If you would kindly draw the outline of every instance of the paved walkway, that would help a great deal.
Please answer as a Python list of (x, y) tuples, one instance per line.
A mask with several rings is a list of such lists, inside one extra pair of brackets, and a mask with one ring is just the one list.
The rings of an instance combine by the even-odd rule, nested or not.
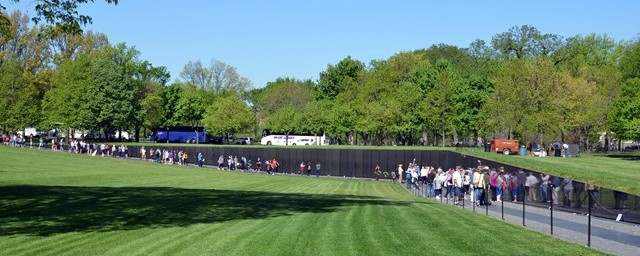
[[(591, 218), (591, 247), (604, 252), (619, 255), (626, 255), (633, 256), (640, 255), (640, 225), (624, 222), (617, 222), (613, 220), (594, 217)], [(586, 246), (588, 242), (588, 215), (553, 210), (553, 236)], [(517, 225), (523, 225), (523, 210), (522, 203), (505, 202), (502, 204), (499, 202), (495, 202), (490, 206), (477, 206), (474, 208), (471, 202), (465, 201), (464, 209), (480, 214), (499, 219), (502, 219), (503, 208), (504, 210), (504, 220)], [(526, 228), (549, 234), (551, 230), (550, 208), (546, 207), (541, 207), (525, 205), (525, 220), (524, 224)], [(452, 200), (442, 200), (443, 203), (453, 205)], [(441, 201), (440, 199), (426, 198), (426, 200), (430, 200)]]

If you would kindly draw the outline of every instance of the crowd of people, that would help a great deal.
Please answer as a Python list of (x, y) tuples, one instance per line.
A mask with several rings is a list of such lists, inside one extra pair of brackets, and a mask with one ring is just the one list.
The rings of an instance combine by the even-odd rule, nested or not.
[(16, 134), (10, 135), (2, 134), (2, 140), (3, 144), (15, 147), (25, 147), (43, 149), (50, 149), (53, 151), (68, 151), (69, 153), (80, 154), (86, 154), (95, 156), (97, 155), (102, 156), (128, 158), (129, 154), (129, 150), (127, 145), (122, 144), (118, 146), (114, 144), (104, 143), (99, 144), (86, 142), (80, 139), (71, 139), (67, 141), (62, 137), (55, 137), (50, 139), (50, 144), (48, 140), (42, 137), (36, 137), (37, 143), (36, 145), (33, 136), (29, 136), (28, 143), (24, 135)]
[[(533, 203), (550, 204), (567, 208), (582, 208), (587, 194), (595, 200), (593, 207), (597, 207), (600, 197), (600, 187), (591, 184), (575, 181), (571, 179), (520, 170), (509, 172), (505, 171), (504, 167), (492, 168), (485, 166), (464, 169), (460, 166), (446, 170), (425, 165), (419, 166), (414, 161), (404, 170), (403, 164), (399, 164), (397, 172), (393, 174), (393, 181), (404, 183), (407, 189), (426, 190), (422, 193), (429, 198), (452, 200), (454, 205), (460, 205), (462, 200), (467, 200), (477, 205), (490, 205), (494, 202), (499, 202), (506, 200), (513, 202), (520, 202), (525, 201)], [(614, 191), (615, 209), (625, 209), (628, 194), (618, 191)], [(380, 174), (380, 168), (377, 164), (373, 174), (378, 178)]]
[[(224, 155), (219, 155), (216, 162), (217, 169), (222, 170), (238, 170), (260, 172), (264, 172), (270, 175), (274, 175), (281, 172), (281, 164), (276, 158), (264, 160), (258, 157), (255, 161), (245, 156), (239, 156), (229, 155), (225, 157)], [(176, 164), (181, 165), (187, 165), (189, 159), (189, 155), (188, 151), (157, 148), (152, 148), (148, 149), (142, 146), (139, 152), (140, 159), (170, 165)], [(300, 165), (300, 169), (296, 172), (292, 171), (291, 173), (310, 176), (313, 168), (312, 162), (308, 161), (305, 164), (304, 160)], [(206, 160), (202, 152), (198, 152), (195, 157), (194, 165), (199, 167), (203, 167)], [(315, 166), (316, 172), (316, 176), (320, 175), (321, 164), (317, 162)]]

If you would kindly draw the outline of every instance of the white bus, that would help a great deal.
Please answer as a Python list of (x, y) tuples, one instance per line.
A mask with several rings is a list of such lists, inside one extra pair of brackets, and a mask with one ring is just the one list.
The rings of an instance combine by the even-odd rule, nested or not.
[(329, 143), (328, 139), (324, 136), (294, 135), (270, 135), (264, 136), (261, 140), (261, 145), (288, 145), (292, 146), (301, 145), (328, 145)]

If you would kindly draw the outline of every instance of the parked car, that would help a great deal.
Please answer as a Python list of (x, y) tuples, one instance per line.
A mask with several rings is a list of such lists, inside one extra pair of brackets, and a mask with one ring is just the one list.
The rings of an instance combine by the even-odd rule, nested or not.
[(632, 152), (638, 150), (640, 150), (640, 144), (636, 144), (634, 145), (629, 145), (624, 148), (624, 151), (628, 152)]
[(300, 139), (299, 139), (291, 145), (314, 145), (314, 139), (306, 138), (302, 138)]
[(254, 144), (254, 142), (253, 138), (245, 137), (240, 137), (238, 138), (234, 138), (233, 140), (233, 144), (240, 145), (250, 145)]

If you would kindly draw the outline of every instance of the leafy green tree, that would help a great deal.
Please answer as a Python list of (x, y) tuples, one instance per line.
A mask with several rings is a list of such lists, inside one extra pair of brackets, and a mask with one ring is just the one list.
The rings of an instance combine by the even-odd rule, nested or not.
[(105, 132), (106, 137), (108, 133), (128, 128), (133, 111), (133, 103), (135, 95), (135, 89), (132, 82), (129, 77), (124, 76), (125, 72), (124, 67), (120, 65), (112, 58), (115, 56), (108, 54), (103, 54), (92, 62), (92, 67), (94, 79), (94, 83), (89, 91), (92, 93), (91, 110), (96, 117), (96, 126)]
[(91, 56), (83, 55), (79, 55), (75, 60), (68, 59), (62, 62), (54, 72), (51, 82), (51, 89), (46, 92), (43, 102), (43, 127), (52, 127), (55, 125), (64, 124), (64, 127), (86, 129), (94, 128), (94, 126), (97, 121), (91, 110), (92, 99), (91, 94), (92, 86), (94, 79), (92, 71)]
[(39, 105), (40, 103), (36, 96), (37, 92), (35, 87), (24, 75), (21, 61), (16, 59), (6, 59), (0, 66), (0, 90), (2, 93), (2, 97), (0, 97), (0, 122), (0, 129), (16, 131), (16, 130), (37, 124), (40, 110)]
[(320, 135), (324, 134), (332, 125), (329, 114), (332, 110), (335, 103), (334, 101), (326, 100), (313, 100), (307, 104), (300, 119), (300, 128), (302, 132)]
[(255, 115), (250, 107), (240, 100), (238, 96), (234, 94), (227, 95), (218, 97), (212, 104), (207, 107), (202, 121), (208, 132), (215, 134), (220, 134), (228, 136), (250, 131), (254, 129), (256, 122)]
[(335, 65), (328, 65), (326, 71), (321, 72), (319, 76), (320, 76), (318, 83), (315, 87), (315, 99), (334, 99), (340, 92), (344, 91), (348, 84), (354, 82), (357, 78), (360, 72), (364, 71), (365, 67), (364, 63), (353, 59), (349, 55)]
[[(94, 0), (38, 0), (34, 3), (36, 15), (31, 20), (37, 24), (43, 21), (49, 24), (54, 24), (59, 27), (65, 32), (76, 34), (78, 34), (82, 32), (81, 26), (92, 23), (92, 18), (87, 15), (81, 14), (77, 11), (80, 5), (90, 2), (94, 2)], [(7, 21), (0, 19), (0, 31), (2, 30), (2, 26), (6, 26)], [(105, 0), (105, 2), (110, 3), (117, 4), (119, 0)], [(7, 8), (0, 3), (0, 12)], [(12, 2), (18, 3), (21, 0), (9, 0)]]
[(622, 85), (622, 91), (619, 98), (614, 101), (611, 115), (609, 121), (612, 131), (616, 133), (621, 139), (629, 139), (640, 140), (640, 78), (630, 78)]
[[(182, 85), (179, 83), (174, 83), (169, 86), (164, 88), (160, 95), (162, 101), (160, 115), (160, 125), (164, 127), (170, 127), (179, 125), (180, 121), (177, 114), (177, 106), (181, 96), (182, 92)], [(157, 126), (153, 128), (158, 128)]]
[[(19, 11), (15, 11), (6, 17), (11, 21), (11, 25), (8, 29), (9, 36), (0, 36), (0, 65), (4, 59), (11, 58), (17, 59), (21, 61), (22, 68), (26, 74), (29, 81), (35, 81), (38, 73), (49, 68), (51, 52), (47, 40), (43, 40), (40, 35), (45, 28), (41, 27), (29, 27), (29, 19), (27, 15), (23, 14)], [(4, 12), (1, 16), (5, 16)]]
[(457, 114), (456, 123), (457, 130), (461, 135), (466, 136), (472, 135), (474, 145), (477, 145), (477, 139), (485, 118), (483, 114), (482, 109), (488, 98), (489, 93), (493, 86), (491, 82), (485, 77), (475, 75), (460, 82), (459, 82), (453, 97), (455, 104), (455, 113)]
[(273, 82), (268, 82), (266, 86), (261, 91), (260, 95), (258, 95), (255, 103), (262, 115), (268, 115), (283, 107), (291, 107), (297, 111), (303, 111), (308, 103), (313, 99), (313, 82), (309, 80), (302, 81), (291, 78), (278, 78)]
[(451, 134), (457, 134), (455, 128), (455, 107), (454, 96), (456, 91), (456, 87), (459, 82), (459, 76), (447, 60), (439, 59), (435, 65), (436, 73), (434, 87), (426, 94), (430, 104), (426, 110), (431, 114), (427, 121), (434, 127), (438, 127), (438, 130), (441, 131), (442, 146), (444, 146), (447, 131)]
[(416, 51), (424, 54), (426, 59), (433, 63), (441, 59), (447, 60), (453, 68), (455, 68), (458, 74), (463, 77), (468, 77), (471, 72), (472, 62), (472, 58), (466, 49), (455, 46), (443, 44), (431, 45), (428, 49)]
[(525, 83), (525, 77), (527, 76), (529, 69), (527, 65), (530, 65), (526, 61), (517, 59), (506, 61), (500, 69), (499, 74), (493, 81), (494, 87), (487, 102), (483, 107), (483, 114), (486, 116), (485, 125), (482, 133), (486, 136), (493, 137), (500, 137), (501, 134), (505, 134), (508, 138), (512, 137), (514, 131), (518, 130), (519, 124), (523, 122), (524, 116), (520, 114), (519, 109), (521, 107), (521, 102), (519, 94)]
[(551, 56), (562, 44), (562, 38), (559, 36), (551, 34), (543, 34), (535, 27), (527, 25), (521, 26), (514, 26), (506, 32), (500, 33), (493, 37), (491, 43), (494, 49), (501, 54), (502, 59), (507, 59), (516, 58), (520, 59), (537, 56)]
[(251, 82), (246, 78), (240, 76), (237, 72), (236, 68), (223, 62), (213, 59), (209, 67), (204, 67), (200, 61), (192, 62), (188, 62), (184, 67), (180, 75), (181, 80), (197, 86), (205, 91), (215, 94), (234, 93), (241, 97), (251, 86)]
[(136, 141), (139, 141), (141, 127), (147, 128), (151, 129), (160, 126), (160, 113), (162, 101), (160, 94), (165, 83), (170, 77), (170, 76), (165, 67), (154, 67), (147, 61), (137, 62), (136, 68), (133, 73), (134, 85), (136, 87), (134, 100), (133, 103), (134, 110), (131, 122), (135, 132)]
[(640, 77), (640, 40), (636, 40), (636, 41), (630, 44), (625, 47), (624, 53), (620, 61), (620, 70), (622, 73), (624, 79), (635, 78)]
[[(299, 126), (297, 121), (301, 120), (299, 116), (301, 113), (297, 111), (292, 107), (282, 107), (272, 114), (266, 117), (263, 126), (273, 131), (282, 132), (287, 135), (289, 134), (298, 132)], [(286, 143), (289, 144), (288, 137)]]
[[(94, 32), (90, 30), (80, 34), (56, 33), (51, 39), (50, 44), (53, 51), (53, 61), (56, 65), (67, 59), (74, 59), (79, 55), (83, 54), (88, 55), (95, 53), (104, 48), (110, 45), (107, 37), (105, 34)], [(55, 30), (56, 28), (50, 28)]]
[[(574, 127), (565, 127), (565, 131), (574, 130), (587, 149), (591, 146), (588, 140), (591, 135), (593, 130), (607, 132), (606, 141), (608, 144), (610, 134), (607, 120), (614, 100), (618, 96), (622, 82), (622, 75), (618, 68), (622, 54), (622, 46), (606, 35), (590, 34), (585, 36), (576, 36), (568, 38), (565, 45), (553, 56), (555, 63), (559, 70), (566, 71), (573, 77), (583, 80), (588, 83), (584, 89), (579, 91), (575, 89), (575, 93), (580, 94), (584, 92), (588, 92), (592, 93), (590, 98), (597, 100), (597, 104), (593, 104), (593, 101), (582, 102), (584, 107), (588, 106), (589, 122), (582, 121)], [(596, 86), (594, 90), (589, 86), (594, 83)], [(567, 83), (568, 86), (573, 83)], [(610, 148), (606, 144), (606, 148)]]
[(201, 126), (204, 113), (206, 108), (205, 103), (204, 91), (201, 90), (190, 84), (184, 84), (182, 88), (176, 108), (176, 117), (180, 124), (187, 124), (193, 128), (196, 133), (196, 142), (198, 142), (198, 137), (197, 129)]

